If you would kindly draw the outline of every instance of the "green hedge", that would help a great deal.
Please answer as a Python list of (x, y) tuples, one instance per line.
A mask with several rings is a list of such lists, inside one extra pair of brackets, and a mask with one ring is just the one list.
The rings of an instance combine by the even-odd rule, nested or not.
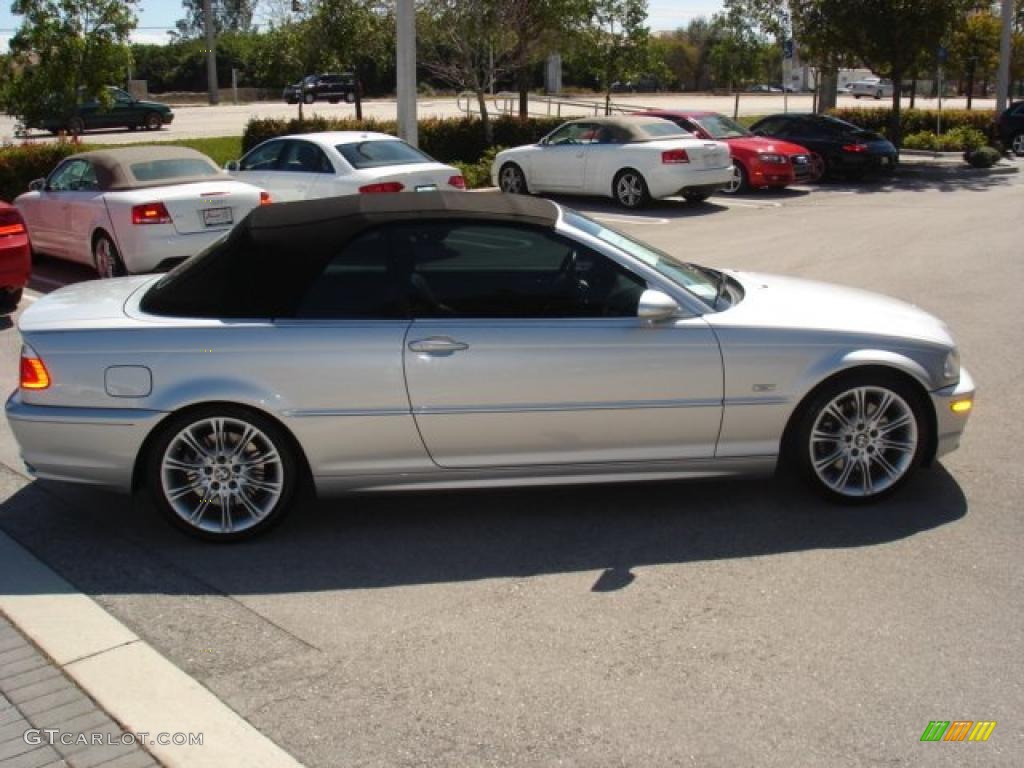
[(4, 145), (0, 146), (0, 199), (10, 202), (17, 196), (27, 191), (29, 182), (35, 179), (47, 176), (61, 160), (81, 150), (80, 146), (69, 143), (28, 144)]
[[(944, 132), (956, 128), (972, 128), (982, 132), (986, 137), (991, 135), (996, 116), (993, 110), (943, 110), (941, 114), (941, 124)], [(892, 109), (880, 108), (838, 108), (830, 111), (831, 115), (867, 129), (887, 134)], [(906, 109), (901, 111), (900, 121), (902, 136), (936, 130), (938, 114), (937, 110)]]
[[(480, 122), (477, 118), (429, 118), (419, 122), (419, 147), (439, 161), (447, 163), (476, 163), (489, 148), (484, 138)], [(253, 119), (247, 124), (243, 134), (242, 146), (244, 153), (267, 139), (285, 135), (329, 131), (375, 131), (397, 135), (396, 121), (337, 119), (315, 117), (304, 121), (276, 119)], [(564, 122), (565, 118), (531, 118), (524, 120), (512, 117), (500, 117), (492, 120), (494, 146), (516, 146), (535, 142)]]

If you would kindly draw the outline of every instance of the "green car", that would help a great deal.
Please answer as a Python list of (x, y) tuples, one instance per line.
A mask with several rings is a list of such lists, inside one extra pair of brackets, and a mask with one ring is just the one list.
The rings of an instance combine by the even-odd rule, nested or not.
[(90, 129), (127, 127), (132, 130), (143, 128), (150, 130), (158, 130), (164, 125), (171, 124), (174, 114), (168, 105), (152, 101), (138, 100), (126, 91), (117, 87), (106, 86), (111, 98), (111, 103), (108, 107), (95, 98), (81, 103), (69, 117), (64, 118), (56, 116), (44, 118), (39, 125), (29, 126), (43, 129), (55, 134), (61, 131), (76, 135)]

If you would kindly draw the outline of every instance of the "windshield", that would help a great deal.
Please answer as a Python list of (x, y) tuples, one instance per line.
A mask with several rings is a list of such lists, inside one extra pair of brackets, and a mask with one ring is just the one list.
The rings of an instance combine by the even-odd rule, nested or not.
[(337, 145), (337, 149), (351, 166), (356, 169), (376, 168), (388, 166), (434, 162), (432, 158), (408, 144), (399, 140), (370, 140), (354, 143)]
[(730, 118), (723, 115), (709, 115), (702, 116), (696, 121), (705, 132), (709, 134), (711, 138), (718, 140), (743, 137), (752, 135), (748, 130), (741, 125)]
[(672, 256), (631, 238), (615, 230), (606, 227), (574, 211), (564, 210), (564, 219), (566, 223), (611, 245), (630, 256), (639, 260), (673, 282), (687, 290), (709, 305), (714, 304), (718, 289), (718, 272), (681, 261)]

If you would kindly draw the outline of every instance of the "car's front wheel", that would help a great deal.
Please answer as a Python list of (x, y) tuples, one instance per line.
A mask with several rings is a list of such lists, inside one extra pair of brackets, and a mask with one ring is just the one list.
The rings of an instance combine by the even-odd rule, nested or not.
[(1011, 141), (1011, 148), (1015, 155), (1019, 157), (1024, 156), (1024, 130), (1014, 135)]
[(280, 522), (288, 512), (298, 484), (298, 460), (292, 442), (282, 428), (269, 418), (250, 409), (229, 405), (211, 405), (172, 416), (160, 429), (147, 457), (145, 484), (154, 504), (173, 525), (194, 536), (215, 541), (230, 541), (248, 537), (264, 531)]
[(303, 98), (304, 103), (309, 104), (313, 104), (315, 101), (315, 95), (312, 93), (307, 93)]
[(733, 160), (733, 176), (729, 183), (720, 190), (727, 194), (737, 194), (746, 191), (749, 187), (747, 172), (740, 162)]
[(346, 103), (350, 104), (354, 103), (356, 99), (356, 95), (354, 91), (349, 91), (345, 93), (344, 99)]
[(162, 118), (158, 113), (154, 112), (147, 113), (144, 122), (145, 129), (152, 131), (159, 130), (162, 126), (163, 123)]
[(631, 169), (625, 169), (616, 176), (613, 185), (613, 196), (618, 203), (628, 209), (638, 209), (646, 205), (650, 199), (650, 194), (645, 179), (638, 171)]
[(67, 134), (74, 136), (79, 136), (85, 131), (85, 124), (83, 118), (75, 116), (68, 121), (67, 128)]
[(812, 152), (810, 158), (810, 172), (807, 180), (810, 182), (817, 182), (821, 180), (825, 177), (827, 170), (827, 164), (825, 159), (820, 153)]
[(0, 313), (10, 313), (16, 310), (23, 296), (23, 288), (7, 288), (0, 289)]
[(510, 194), (529, 194), (527, 182), (524, 174), (520, 167), (513, 163), (507, 163), (501, 167), (499, 174), (499, 187), (502, 192)]
[(100, 233), (95, 237), (93, 245), (93, 255), (95, 268), (100, 278), (111, 278), (126, 275), (126, 268), (116, 246), (108, 235), (104, 233)]
[(800, 414), (793, 445), (797, 466), (810, 484), (830, 498), (847, 502), (866, 502), (888, 495), (904, 483), (921, 462), (929, 439), (930, 424), (920, 398), (911, 385), (896, 376), (883, 373), (865, 373), (845, 376), (822, 387), (812, 398)]

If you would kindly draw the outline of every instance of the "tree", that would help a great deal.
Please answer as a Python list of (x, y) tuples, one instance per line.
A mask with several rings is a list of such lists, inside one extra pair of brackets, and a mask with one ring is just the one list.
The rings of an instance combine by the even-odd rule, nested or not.
[(615, 82), (643, 74), (642, 70), (647, 61), (647, 48), (649, 40), (649, 30), (645, 25), (647, 17), (647, 0), (594, 0), (591, 21), (583, 33), (581, 45), (588, 68), (597, 78), (605, 95), (606, 112), (610, 112), (611, 90)]
[(37, 124), (44, 118), (55, 114), (68, 118), (81, 100), (96, 98), (106, 103), (110, 97), (103, 86), (124, 81), (131, 63), (129, 36), (137, 22), (135, 12), (136, 0), (13, 0), (11, 12), (24, 18), (9, 44), (10, 53), (0, 83), (0, 107), (26, 125)]
[[(251, 32), (255, 0), (213, 0), (214, 25), (218, 34), (225, 32)], [(186, 15), (176, 22), (175, 36), (185, 39), (203, 37), (205, 28), (203, 9), (203, 0), (181, 0)]]
[(971, 11), (956, 27), (951, 38), (949, 65), (950, 74), (957, 73), (966, 80), (967, 109), (971, 109), (975, 83), (978, 78), (987, 81), (998, 68), (1001, 23), (999, 18), (993, 14), (990, 7)]

